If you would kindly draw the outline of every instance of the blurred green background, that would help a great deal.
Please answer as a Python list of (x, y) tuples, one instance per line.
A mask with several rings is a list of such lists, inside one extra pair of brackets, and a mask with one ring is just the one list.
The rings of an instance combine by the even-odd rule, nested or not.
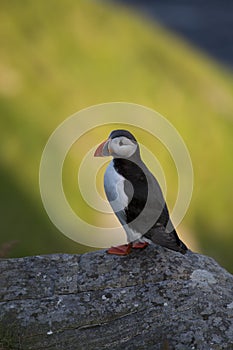
[[(82, 246), (70, 240), (58, 231), (50, 221), (41, 202), (38, 179), (40, 159), (47, 140), (56, 127), (69, 116), (79, 110), (95, 104), (114, 101), (125, 101), (144, 105), (154, 109), (164, 116), (177, 128), (187, 145), (193, 162), (195, 179), (192, 202), (180, 228), (183, 240), (193, 249), (213, 257), (233, 273), (233, 188), (232, 184), (233, 164), (233, 77), (232, 72), (221, 66), (171, 33), (122, 7), (107, 3), (94, 1), (54, 0), (37, 2), (30, 0), (21, 2), (1, 0), (0, 37), (1, 42), (0, 65), (0, 106), (1, 116), (0, 135), (1, 139), (0, 156), (0, 210), (1, 214), (0, 255), (12, 257), (59, 252), (82, 253), (94, 248)], [(71, 201), (87, 220), (96, 220), (79, 196), (74, 172), (81, 160), (82, 152), (76, 152), (69, 157), (64, 173), (64, 182)], [(148, 143), (168, 172), (167, 156), (162, 152), (158, 153), (157, 144), (142, 131), (134, 130), (138, 137)], [(86, 136), (83, 145), (89, 149), (102, 138), (106, 137), (112, 128), (108, 126)], [(172, 206), (176, 193), (172, 170), (168, 177), (168, 185), (171, 192), (167, 203)]]

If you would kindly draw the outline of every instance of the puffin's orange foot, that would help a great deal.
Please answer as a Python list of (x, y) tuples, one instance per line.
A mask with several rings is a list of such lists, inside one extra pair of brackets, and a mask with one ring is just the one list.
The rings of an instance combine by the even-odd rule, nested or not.
[(134, 244), (133, 242), (132, 248), (137, 249), (142, 249), (146, 248), (149, 244), (146, 242), (135, 242)]
[(122, 245), (114, 247), (109, 248), (107, 251), (108, 254), (120, 255), (123, 256), (128, 255), (131, 251), (131, 244), (124, 244), (126, 245)]

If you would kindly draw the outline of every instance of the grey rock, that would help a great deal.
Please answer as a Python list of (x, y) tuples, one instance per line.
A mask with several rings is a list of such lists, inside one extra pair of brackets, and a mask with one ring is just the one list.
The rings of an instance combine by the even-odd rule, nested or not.
[(82, 255), (69, 255), (61, 254), (0, 260), (0, 350), (7, 349), (37, 350), (42, 349), (72, 350), (91, 349), (178, 349), (182, 350), (189, 349), (208, 350), (233, 349), (233, 276), (223, 269), (211, 258), (190, 252), (185, 255), (152, 245), (141, 251), (136, 250), (128, 256), (122, 257), (109, 255), (104, 251), (93, 252)]

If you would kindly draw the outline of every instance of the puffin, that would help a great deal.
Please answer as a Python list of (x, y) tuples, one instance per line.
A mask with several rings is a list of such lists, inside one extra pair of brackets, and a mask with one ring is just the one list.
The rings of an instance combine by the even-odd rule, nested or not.
[(153, 242), (153, 243), (180, 253), (185, 254), (188, 249), (184, 243), (179, 238), (175, 228), (172, 224), (167, 206), (160, 186), (157, 180), (146, 166), (141, 157), (139, 145), (132, 133), (127, 130), (118, 129), (111, 132), (108, 138), (97, 147), (94, 154), (95, 157), (112, 157), (104, 175), (104, 187), (107, 198), (115, 214), (126, 232), (127, 240), (127, 244), (112, 247), (107, 250), (107, 253), (118, 255), (128, 255), (134, 249), (143, 249)]

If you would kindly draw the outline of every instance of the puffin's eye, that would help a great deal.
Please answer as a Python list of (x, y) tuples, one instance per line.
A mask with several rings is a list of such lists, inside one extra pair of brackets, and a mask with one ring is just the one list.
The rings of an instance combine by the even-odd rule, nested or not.
[(119, 141), (119, 146), (125, 145), (124, 144), (122, 141), (122, 140)]

